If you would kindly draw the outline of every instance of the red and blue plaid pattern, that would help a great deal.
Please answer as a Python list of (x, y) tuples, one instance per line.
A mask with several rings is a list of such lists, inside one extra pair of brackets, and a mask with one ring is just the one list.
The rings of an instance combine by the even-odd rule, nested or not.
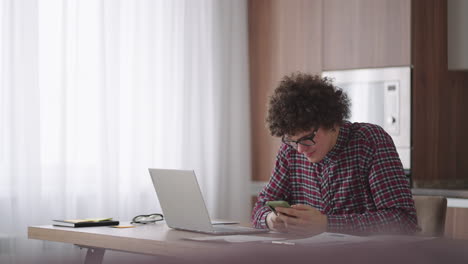
[(335, 232), (385, 232), (412, 233), (418, 230), (416, 213), (408, 179), (404, 173), (403, 168), (394, 144), (390, 136), (380, 126), (364, 123), (355, 123), (345, 122), (340, 128), (337, 143), (322, 161), (315, 163), (309, 162), (305, 156), (286, 144), (282, 145), (277, 156), (276, 164), (269, 182), (260, 193), (252, 214), (252, 220), (255, 227), (260, 228), (266, 228), (266, 216), (271, 210), (265, 206), (265, 201), (285, 200), (292, 204), (307, 204), (317, 209), (322, 213), (328, 216), (328, 231)]

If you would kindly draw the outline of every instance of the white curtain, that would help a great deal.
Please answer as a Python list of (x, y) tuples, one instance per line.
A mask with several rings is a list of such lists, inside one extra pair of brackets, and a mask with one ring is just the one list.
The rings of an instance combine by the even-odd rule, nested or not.
[(213, 217), (247, 221), (249, 213), (250, 151), (247, 40), (247, 1), (213, 0), (35, 0), (0, 0), (0, 213), (0, 234), (25, 236), (28, 225), (52, 224), (51, 219), (97, 217), (113, 217), (124, 222), (139, 214), (161, 212), (147, 169), (151, 167), (162, 168), (192, 169), (196, 171), (209, 211)]

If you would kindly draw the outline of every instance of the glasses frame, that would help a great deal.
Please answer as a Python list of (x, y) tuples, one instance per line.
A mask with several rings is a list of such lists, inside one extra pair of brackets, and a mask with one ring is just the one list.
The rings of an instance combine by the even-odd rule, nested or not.
[[(287, 140), (285, 136), (282, 137), (282, 142), (292, 147), (297, 150), (299, 145), (299, 144), (303, 146), (309, 147), (315, 145), (316, 143), (314, 139), (317, 133), (318, 129), (315, 129), (312, 133), (312, 134), (305, 136), (301, 138), (296, 141), (288, 139)], [(307, 140), (309, 140), (313, 142), (313, 144), (303, 143)]]
[[(159, 221), (163, 221), (164, 220), (164, 216), (162, 214), (158, 213), (152, 213), (154, 214), (142, 215), (138, 215), (132, 218), (131, 224), (138, 223), (136, 224), (141, 224), (154, 223)], [(137, 220), (135, 219), (142, 217), (142, 218), (146, 218), (155, 217), (153, 216), (160, 217), (160, 219), (150, 220), (143, 221), (141, 220)]]

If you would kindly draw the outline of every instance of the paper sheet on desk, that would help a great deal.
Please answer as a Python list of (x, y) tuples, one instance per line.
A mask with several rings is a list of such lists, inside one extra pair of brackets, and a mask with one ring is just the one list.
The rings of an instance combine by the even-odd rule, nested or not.
[(296, 245), (306, 244), (323, 245), (334, 245), (354, 243), (358, 243), (371, 241), (376, 242), (396, 242), (403, 243), (416, 242), (430, 239), (434, 239), (434, 237), (426, 237), (406, 235), (388, 235), (362, 236), (356, 236), (338, 233), (333, 233), (325, 232), (318, 235), (302, 239), (271, 241), (275, 244)]
[(338, 244), (354, 243), (364, 242), (372, 240), (371, 238), (367, 237), (354, 236), (345, 234), (325, 232), (311, 237), (301, 239), (272, 241), (272, 243), (277, 244), (295, 245), (308, 244), (333, 245)]
[(427, 240), (436, 239), (437, 237), (420, 236), (412, 235), (374, 235), (376, 236), (371, 236), (369, 237), (373, 240), (371, 241), (384, 242), (398, 242), (402, 243), (417, 242)]
[(281, 240), (282, 238), (263, 237), (259, 236), (237, 235), (230, 235), (226, 236), (208, 236), (204, 237), (188, 238), (185, 239), (189, 240), (199, 241), (210, 242), (223, 242), (233, 243), (254, 242), (270, 242), (274, 240)]

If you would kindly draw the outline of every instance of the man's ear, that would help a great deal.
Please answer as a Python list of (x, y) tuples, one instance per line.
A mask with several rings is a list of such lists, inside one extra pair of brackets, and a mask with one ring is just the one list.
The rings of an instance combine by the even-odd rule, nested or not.
[(339, 125), (338, 124), (334, 124), (332, 128), (332, 131), (335, 132), (339, 129)]

